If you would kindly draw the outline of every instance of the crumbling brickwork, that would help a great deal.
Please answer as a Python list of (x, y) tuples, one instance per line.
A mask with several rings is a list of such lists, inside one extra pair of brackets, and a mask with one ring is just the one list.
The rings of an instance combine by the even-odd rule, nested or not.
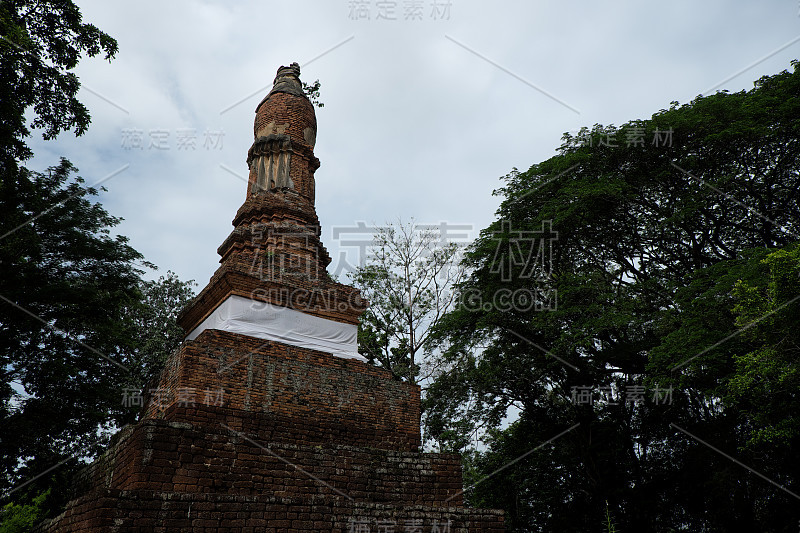
[[(212, 409), (206, 413), (210, 425), (148, 420), (126, 429), (104, 455), (85, 471), (75, 496), (94, 488), (129, 490), (145, 490), (168, 493), (210, 493), (253, 495), (267, 494), (290, 498), (340, 497), (344, 494), (358, 502), (415, 504), (441, 507), (460, 506), (462, 502), (460, 461), (457, 456), (446, 454), (426, 454), (343, 445), (312, 445), (297, 436), (293, 442), (274, 442), (270, 427), (229, 430), (229, 423), (238, 426), (242, 424), (224, 417), (225, 412)], [(296, 476), (297, 471), (313, 472), (313, 476)]]
[(266, 495), (250, 496), (216, 494), (160, 493), (149, 491), (123, 491), (112, 489), (102, 489), (93, 494), (78, 498), (62, 517), (63, 531), (100, 531), (114, 533), (252, 533), (350, 532), (407, 531), (462, 533), (500, 533), (504, 531), (501, 511), (468, 509), (457, 507), (443, 508), (420, 506), (399, 506), (352, 502), (342, 499), (297, 500)]
[(233, 220), (234, 230), (220, 247), (221, 265), (208, 284), (178, 318), (190, 339), (171, 355), (158, 379), (145, 392), (140, 421), (119, 431), (106, 452), (79, 475), (72, 488), (74, 497), (60, 516), (39, 526), (39, 533), (104, 532), (127, 533), (161, 532), (226, 533), (330, 532), (502, 533), (503, 512), (464, 508), (460, 459), (456, 455), (420, 453), (420, 389), (362, 361), (266, 338), (217, 329), (202, 330), (204, 321), (230, 296), (246, 297), (256, 308), (266, 302), (352, 328), (366, 307), (357, 290), (329, 279), (325, 270), (331, 259), (320, 240), (320, 227), (314, 207), (316, 117), (299, 81), (299, 66), (280, 68), (272, 90), (257, 108), (254, 143), (247, 155), (250, 174), (247, 198)]
[[(391, 379), (388, 373), (358, 360), (338, 358), (325, 353), (223, 331), (206, 330), (195, 340), (184, 345), (170, 360), (154, 390), (161, 397), (147, 401), (145, 417), (195, 423), (196, 407), (206, 407), (202, 393), (208, 390), (214, 393), (214, 401), (226, 410), (230, 426), (240, 419), (254, 429), (252, 425), (268, 419), (274, 433), (270, 438), (284, 441), (302, 435), (307, 442), (344, 444), (398, 450), (416, 450), (420, 443), (420, 402), (419, 387)], [(288, 436), (283, 438), (278, 430), (285, 426)]]

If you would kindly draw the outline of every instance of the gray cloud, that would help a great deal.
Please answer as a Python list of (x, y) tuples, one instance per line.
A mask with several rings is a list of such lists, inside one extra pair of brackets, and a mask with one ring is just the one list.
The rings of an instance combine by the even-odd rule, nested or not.
[[(487, 2), (451, 0), (449, 20), (431, 19), (431, 0), (424, 0), (423, 20), (405, 20), (404, 1), (397, 0), (396, 20), (377, 19), (375, 2), (369, 2), (371, 20), (351, 20), (351, 1), (246, 2), (227, 5), (208, 2), (78, 2), (86, 19), (118, 39), (120, 51), (113, 63), (85, 59), (77, 72), (87, 88), (81, 95), (93, 115), (93, 125), (80, 140), (65, 134), (51, 143), (35, 139), (33, 168), (43, 169), (63, 155), (72, 160), (89, 183), (128, 163), (129, 169), (109, 181), (101, 200), (112, 214), (126, 218), (119, 229), (153, 263), (205, 285), (217, 265), (216, 249), (231, 230), (230, 221), (245, 196), (245, 184), (219, 166), (224, 165), (245, 175), (255, 107), (264, 94), (256, 94), (224, 113), (220, 111), (271, 83), (278, 65), (307, 62), (350, 36), (354, 38), (302, 69), (306, 82), (321, 79), (324, 108), (317, 110), (319, 129), (316, 153), (323, 164), (317, 173), (317, 204), (325, 243), (335, 258), (339, 248), (331, 236), (331, 227), (415, 217), (419, 222), (471, 223), (477, 232), (491, 221), (499, 200), (490, 196), (500, 177), (515, 167), (523, 169), (554, 154), (563, 132), (598, 123), (609, 124), (648, 116), (675, 100), (686, 101), (800, 35), (796, 4), (781, 1), (696, 3), (687, 0), (669, 3)], [(725, 83), (721, 88), (733, 91), (751, 88), (753, 79), (789, 68), (790, 59), (800, 56), (798, 42)], [(581, 111), (579, 115), (448, 39), (446, 34)], [(142, 130), (144, 148), (123, 148), (123, 130)], [(178, 130), (195, 129), (196, 146), (178, 148)], [(152, 130), (167, 131), (166, 150), (148, 147)], [(205, 132), (224, 132), (221, 146), (204, 148)]]

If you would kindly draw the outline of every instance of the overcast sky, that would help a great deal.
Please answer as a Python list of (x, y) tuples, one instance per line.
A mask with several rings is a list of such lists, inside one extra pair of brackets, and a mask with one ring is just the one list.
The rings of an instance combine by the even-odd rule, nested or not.
[(619, 124), (635, 118), (646, 118), (676, 100), (683, 103), (706, 91), (750, 89), (755, 79), (790, 68), (790, 60), (800, 57), (800, 7), (797, 0), (643, 2), (422, 0), (406, 1), (297, 0), (224, 3), (78, 0), (85, 19), (117, 39), (120, 48), (116, 60), (85, 59), (77, 71), (83, 85), (80, 96), (94, 119), (87, 133), (79, 139), (64, 133), (56, 141), (31, 140), (36, 156), (30, 167), (41, 170), (67, 156), (90, 185), (102, 181), (101, 201), (111, 214), (125, 218), (118, 228), (150, 262), (204, 286), (218, 265), (216, 250), (232, 229), (231, 220), (245, 198), (246, 154), (252, 142), (254, 109), (270, 88), (278, 66), (299, 62), (304, 82), (320, 79), (323, 108), (318, 110), (316, 206), (335, 271), (342, 250), (351, 264), (358, 261), (357, 249), (344, 242), (369, 237), (345, 232), (334, 240), (333, 229), (414, 217), (419, 223), (469, 225), (471, 238), (491, 222), (500, 200), (491, 194), (511, 168), (525, 169), (554, 155), (562, 134), (595, 124)]

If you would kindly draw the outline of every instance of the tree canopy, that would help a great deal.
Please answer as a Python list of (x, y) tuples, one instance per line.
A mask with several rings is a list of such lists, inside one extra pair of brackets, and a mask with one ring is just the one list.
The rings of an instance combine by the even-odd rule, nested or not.
[(389, 371), (397, 379), (404, 379), (416, 384), (431, 377), (437, 371), (424, 356), (430, 353), (431, 332), (454, 303), (454, 285), (463, 279), (464, 270), (458, 263), (460, 249), (457, 244), (445, 242), (441, 231), (423, 225), (399, 222), (379, 228), (369, 249), (367, 261), (349, 276), (369, 302), (369, 306), (359, 321), (359, 351), (368, 361)]
[[(506, 508), (514, 531), (588, 531), (612, 522), (622, 531), (666, 531), (795, 530), (798, 518), (798, 465), (789, 452), (798, 450), (796, 322), (800, 314), (796, 241), (800, 241), (800, 70), (795, 62), (793, 71), (761, 78), (750, 91), (711, 94), (618, 127), (597, 125), (574, 135), (565, 134), (557, 155), (524, 171), (512, 171), (496, 194), (504, 197), (495, 222), (483, 231), (465, 259), (473, 274), (461, 285), (462, 303), (442, 321), (438, 332), (450, 370), (428, 390), (426, 425), (443, 449), (468, 451), (468, 469), (477, 485), (468, 494), (473, 504)], [(469, 451), (470, 436), (482, 427), (487, 449)], [(514, 422), (498, 429), (507, 413), (518, 413)], [(503, 290), (510, 305), (497, 305)]]
[[(0, 6), (0, 96), (0, 161), (3, 176), (8, 177), (7, 170), (16, 166), (16, 162), (29, 159), (32, 153), (26, 142), (31, 127), (40, 130), (45, 139), (54, 139), (59, 133), (72, 129), (77, 136), (85, 132), (90, 122), (89, 111), (76, 97), (81, 84), (73, 71), (83, 55), (91, 57), (102, 54), (110, 61), (118, 51), (116, 41), (93, 25), (83, 22), (80, 10), (70, 1), (5, 0)], [(33, 108), (33, 119), (29, 125), (26, 119), (26, 110)]]
[(82, 56), (112, 58), (117, 50), (116, 40), (84, 21), (74, 2), (11, 0), (0, 3), (0, 234), (0, 472), (0, 497), (13, 499), (0, 516), (0, 529), (21, 532), (45, 514), (55, 512), (66, 497), (68, 473), (103, 449), (112, 431), (135, 418), (136, 412), (122, 402), (125, 387), (141, 388), (181, 339), (174, 316), (192, 294), (191, 282), (182, 282), (172, 273), (151, 283), (142, 279), (146, 269), (153, 268), (123, 237), (110, 233), (120, 221), (93, 199), (100, 190), (85, 185), (72, 164), (64, 158), (41, 173), (23, 165), (33, 154), (26, 141), (35, 129), (48, 141), (68, 129), (80, 136), (90, 124), (89, 110), (76, 98), (80, 83), (73, 71)]
[(3, 470), (2, 490), (8, 490), (71, 456), (74, 467), (82, 457), (92, 457), (103, 449), (111, 431), (135, 419), (136, 411), (121, 401), (126, 388), (140, 388), (162, 367), (166, 357), (183, 339), (174, 317), (192, 295), (191, 282), (181, 282), (172, 272), (156, 281), (143, 281), (144, 268), (150, 266), (123, 236), (111, 237), (110, 230), (120, 221), (91, 199), (98, 191), (84, 185), (69, 162), (65, 160), (41, 174), (21, 168), (14, 196), (0, 195), (0, 207), (6, 215), (0, 221), (0, 388), (0, 466)]

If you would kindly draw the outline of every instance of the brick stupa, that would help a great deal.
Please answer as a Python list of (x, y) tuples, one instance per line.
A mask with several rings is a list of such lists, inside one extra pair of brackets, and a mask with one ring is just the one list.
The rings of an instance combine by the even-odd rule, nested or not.
[(325, 270), (331, 259), (320, 241), (320, 228), (314, 205), (316, 121), (314, 109), (302, 90), (297, 64), (279, 69), (272, 89), (256, 108), (254, 143), (248, 152), (249, 180), (246, 199), (233, 220), (234, 230), (219, 248), (222, 263), (210, 281), (178, 318), (187, 336), (150, 390), (140, 421), (119, 431), (106, 453), (86, 468), (75, 486), (75, 497), (60, 516), (38, 528), (44, 532), (211, 532), (264, 533), (291, 532), (404, 532), (408, 533), (503, 532), (503, 512), (463, 507), (461, 465), (457, 455), (420, 453), (420, 392), (417, 386), (395, 380), (388, 373), (365, 362), (356, 352), (357, 321), (365, 306), (356, 289), (333, 281)]

